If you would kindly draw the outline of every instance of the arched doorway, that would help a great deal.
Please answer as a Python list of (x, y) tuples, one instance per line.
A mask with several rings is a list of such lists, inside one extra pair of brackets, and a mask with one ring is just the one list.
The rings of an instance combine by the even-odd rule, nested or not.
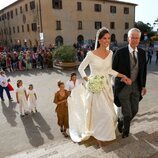
[(84, 39), (83, 35), (79, 35), (77, 38), (77, 43), (82, 44), (84, 43)]
[(39, 44), (38, 40), (37, 39), (33, 40), (35, 41), (35, 44), (34, 45), (38, 46)]
[(127, 41), (127, 34), (124, 34), (124, 41)]
[(62, 36), (57, 36), (55, 40), (55, 42), (56, 46), (60, 46), (63, 45), (63, 40)]
[(32, 42), (29, 38), (29, 46), (32, 47)]

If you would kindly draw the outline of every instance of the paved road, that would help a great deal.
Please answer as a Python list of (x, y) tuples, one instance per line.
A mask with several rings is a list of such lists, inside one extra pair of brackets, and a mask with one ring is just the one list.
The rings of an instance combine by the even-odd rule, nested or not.
[[(1, 102), (0, 111), (0, 158), (20, 152), (26, 150), (41, 146), (42, 145), (51, 143), (53, 141), (60, 141), (64, 140), (63, 136), (60, 133), (56, 121), (55, 105), (52, 103), (54, 92), (58, 89), (56, 84), (59, 79), (67, 82), (72, 71), (71, 70), (67, 71), (63, 71), (59, 69), (52, 69), (46, 70), (48, 69), (41, 70), (37, 70), (25, 71), (10, 73), (9, 76), (12, 82), (11, 82), (14, 87), (16, 87), (16, 82), (18, 79), (22, 79), (25, 87), (28, 88), (28, 86), (31, 82), (33, 84), (37, 92), (38, 98), (38, 113), (34, 115), (28, 116), (22, 120), (19, 115), (19, 110), (16, 105), (15, 98), (15, 92), (11, 92), (15, 102), (9, 103), (7, 99), (5, 95), (6, 100), (5, 102)], [(140, 105), (140, 113), (147, 111), (152, 108), (156, 107), (158, 102), (158, 66), (153, 63), (148, 66), (148, 79), (147, 84), (148, 94), (144, 98)]]

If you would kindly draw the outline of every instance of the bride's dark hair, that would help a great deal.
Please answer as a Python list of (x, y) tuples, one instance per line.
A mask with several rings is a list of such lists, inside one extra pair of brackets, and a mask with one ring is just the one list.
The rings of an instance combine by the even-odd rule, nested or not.
[[(98, 39), (99, 40), (104, 36), (104, 35), (108, 33), (109, 34), (110, 34), (109, 30), (105, 29), (101, 31), (98, 36)], [(100, 45), (99, 41), (98, 41), (97, 47), (97, 48), (101, 46)]]

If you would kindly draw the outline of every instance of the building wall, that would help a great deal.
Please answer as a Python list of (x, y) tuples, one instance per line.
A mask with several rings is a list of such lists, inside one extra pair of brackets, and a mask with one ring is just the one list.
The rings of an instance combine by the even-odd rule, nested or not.
[[(55, 44), (55, 40), (57, 36), (62, 36), (64, 44), (72, 44), (77, 42), (77, 37), (81, 34), (84, 38), (84, 40), (95, 39), (95, 35), (97, 30), (95, 27), (95, 21), (102, 21), (102, 26), (106, 26), (110, 30), (111, 34), (115, 34), (118, 43), (124, 43), (124, 34), (126, 34), (130, 28), (134, 26), (135, 14), (135, 4), (106, 0), (108, 1), (102, 0), (62, 0), (62, 9), (54, 9), (52, 6), (52, 0), (35, 0), (35, 9), (30, 10), (30, 3), (33, 0), (20, 0), (7, 7), (0, 11), (0, 18), (1, 16), (0, 25), (0, 36), (2, 42), (7, 40), (7, 44), (12, 45), (21, 43), (22, 46), (26, 41), (28, 46), (37, 44), (41, 43), (40, 42), (39, 32), (43, 32), (44, 36), (44, 43), (47, 47), (50, 44)], [(2, 20), (2, 16), (8, 12), (10, 13), (11, 10), (13, 10), (13, 18)], [(94, 12), (94, 4), (101, 4), (101, 12)], [(37, 30), (32, 32), (31, 26), (32, 22), (37, 24)], [(110, 13), (110, 7), (115, 5), (116, 9), (116, 13)], [(80, 11), (77, 10), (77, 2), (81, 2), (82, 6), (82, 10)], [(61, 30), (57, 30), (56, 21), (61, 21)], [(83, 29), (78, 29), (78, 21), (82, 21)], [(124, 7), (129, 8), (129, 14), (124, 14)], [(114, 22), (115, 26), (113, 30), (110, 27), (110, 22)], [(7, 33), (5, 35), (4, 30), (9, 30), (9, 26), (11, 29), (11, 34)], [(129, 23), (129, 28), (125, 30), (125, 22)], [(18, 9), (18, 13), (16, 16), (15, 11), (16, 7)], [(17, 30), (17, 26), (19, 26), (20, 32), (18, 34)], [(26, 3), (28, 7), (28, 11), (26, 11), (25, 7)], [(20, 7), (24, 8), (21, 14), (20, 12)], [(24, 27), (24, 32), (22, 32), (22, 24)], [(27, 25), (29, 25), (30, 29), (28, 32)], [(13, 27), (15, 27), (15, 33), (13, 33)], [(42, 27), (40, 26), (42, 22)]]

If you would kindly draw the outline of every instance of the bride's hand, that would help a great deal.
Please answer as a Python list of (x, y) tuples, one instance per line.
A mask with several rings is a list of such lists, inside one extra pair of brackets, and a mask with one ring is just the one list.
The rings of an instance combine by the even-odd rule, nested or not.
[(88, 77), (87, 76), (82, 78), (85, 79), (83, 80), (88, 81)]

